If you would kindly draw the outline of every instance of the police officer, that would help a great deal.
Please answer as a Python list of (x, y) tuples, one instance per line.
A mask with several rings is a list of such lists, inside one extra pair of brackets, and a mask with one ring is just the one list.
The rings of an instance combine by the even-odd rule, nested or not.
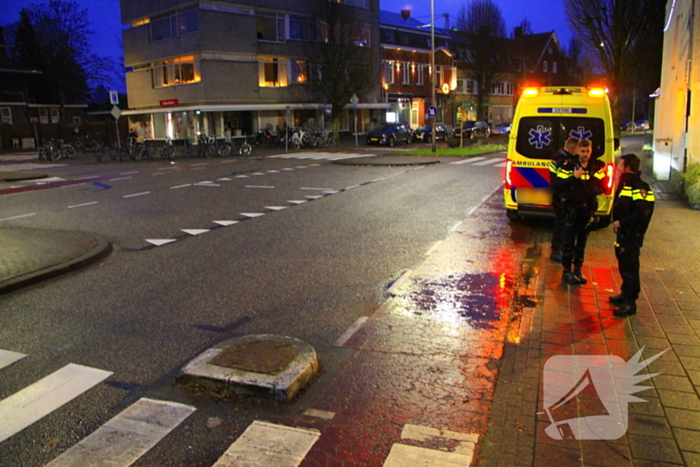
[(562, 280), (569, 284), (586, 284), (587, 280), (582, 273), (582, 268), (589, 229), (594, 219), (595, 212), (597, 208), (597, 195), (604, 193), (605, 164), (597, 159), (591, 159), (592, 151), (592, 144), (590, 140), (584, 139), (578, 143), (578, 157), (564, 163), (558, 175), (555, 189), (562, 195), (565, 215), (562, 237), (562, 261), (563, 271)]
[(549, 165), (550, 177), (550, 181), (552, 189), (552, 203), (555, 215), (551, 241), (550, 261), (562, 262), (562, 235), (565, 215), (563, 207), (563, 201), (561, 195), (556, 189), (556, 180), (561, 169), (565, 162), (576, 158), (578, 154), (578, 146), (580, 139), (573, 137), (569, 137), (566, 141), (564, 147), (560, 149), (553, 155), (552, 160)]
[(619, 308), (613, 311), (615, 316), (625, 317), (637, 314), (636, 301), (640, 292), (640, 263), (639, 258), (644, 236), (652, 216), (654, 208), (654, 194), (649, 185), (640, 178), (640, 158), (634, 154), (625, 154), (621, 159), (618, 165), (618, 170), (621, 178), (615, 199), (613, 213), (613, 229), (616, 233), (615, 252), (622, 281), (621, 291), (619, 295), (610, 297), (609, 301)]

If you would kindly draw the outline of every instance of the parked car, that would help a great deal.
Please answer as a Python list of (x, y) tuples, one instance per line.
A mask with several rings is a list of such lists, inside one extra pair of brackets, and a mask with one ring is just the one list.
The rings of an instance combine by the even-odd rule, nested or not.
[[(432, 125), (424, 125), (414, 130), (413, 137), (414, 141), (427, 142), (431, 142), (432, 134)], [(436, 141), (442, 140), (446, 140), (448, 132), (445, 126), (441, 124), (436, 124), (435, 127), (436, 137)]]
[(625, 120), (620, 123), (620, 130), (625, 131), (634, 131), (636, 130), (636, 126), (635, 122)]
[(375, 130), (373, 130), (368, 133), (366, 143), (371, 144), (387, 145), (393, 147), (396, 143), (403, 142), (409, 144), (412, 142), (413, 134), (408, 125), (401, 123), (394, 123), (390, 124), (386, 124)]
[(647, 120), (638, 120), (634, 122), (636, 126), (637, 131), (646, 131), (650, 129), (649, 121)]
[(513, 122), (501, 122), (493, 128), (492, 133), (492, 134), (497, 135), (509, 135), (511, 131), (512, 123)]
[[(490, 136), (491, 132), (489, 125), (483, 121), (464, 121), (462, 128), (464, 132), (464, 139), (469, 138), (471, 139), (477, 137), (477, 136), (486, 138)], [(458, 127), (453, 128), (453, 136), (459, 138), (462, 130)]]

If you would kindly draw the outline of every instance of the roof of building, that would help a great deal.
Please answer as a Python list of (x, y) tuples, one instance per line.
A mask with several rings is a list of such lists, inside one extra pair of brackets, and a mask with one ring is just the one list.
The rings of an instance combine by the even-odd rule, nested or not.
[[(380, 26), (387, 26), (410, 29), (422, 32), (430, 32), (430, 22), (426, 23), (409, 16), (407, 19), (404, 19), (401, 13), (395, 13), (387, 11), (380, 11)], [(449, 35), (451, 32), (443, 28), (435, 27), (435, 33), (442, 35)]]

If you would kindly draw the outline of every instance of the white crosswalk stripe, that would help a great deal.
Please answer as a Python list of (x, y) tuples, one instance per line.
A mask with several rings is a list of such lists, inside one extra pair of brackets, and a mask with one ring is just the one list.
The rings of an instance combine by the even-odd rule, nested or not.
[(134, 463), (196, 410), (194, 407), (171, 402), (142, 398), (106, 423), (90, 435), (49, 463), (46, 467), (70, 467), (108, 465), (115, 467), (126, 467)]
[(0, 349), (0, 369), (8, 366), (25, 357), (27, 355), (19, 353)]
[(503, 158), (491, 158), (493, 159), (489, 159), (473, 164), (475, 166), (481, 166), (492, 165), (501, 162), (505, 161), (504, 160)]
[(4, 420), (0, 425), (0, 443), (34, 423), (93, 387), (113, 374), (110, 372), (74, 364), (69, 364), (64, 367), (20, 391), (0, 401), (0, 420)]
[(474, 157), (472, 158), (464, 159), (459, 161), (451, 162), (450, 164), (454, 165), (471, 164), (475, 162), (481, 161), (486, 159), (486, 157)]
[(304, 160), (304, 159), (313, 160), (338, 160), (355, 158), (366, 157), (375, 157), (376, 154), (345, 153), (339, 152), (332, 153), (326, 152), (303, 152), (301, 153), (292, 153), (269, 156), (267, 158), (297, 159)]

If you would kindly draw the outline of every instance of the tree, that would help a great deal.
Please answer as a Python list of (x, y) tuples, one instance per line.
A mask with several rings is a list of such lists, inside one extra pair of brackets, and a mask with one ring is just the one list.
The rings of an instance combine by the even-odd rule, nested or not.
[(473, 0), (469, 6), (462, 6), (458, 19), (458, 36), (465, 50), (461, 57), (464, 62), (469, 77), (477, 83), (477, 117), (486, 120), (487, 112), (484, 105), (493, 83), (503, 68), (506, 55), (506, 27), (500, 10), (493, 0)]
[(378, 73), (372, 47), (367, 47), (371, 29), (368, 24), (364, 24), (354, 7), (326, 0), (316, 0), (314, 8), (314, 19), (309, 24), (311, 32), (305, 46), (307, 60), (306, 67), (306, 78), (313, 88), (330, 107), (334, 133), (337, 138), (340, 127), (342, 111), (354, 94), (361, 95), (378, 85)]
[[(533, 34), (533, 32), (531, 24), (527, 17), (523, 17), (523, 18), (520, 23), (517, 27), (520, 28), (522, 35), (529, 35)], [(513, 33), (512, 35), (511, 33), (511, 38), (515, 38), (515, 33)]]
[(44, 100), (57, 102), (62, 105), (73, 103), (84, 103), (89, 99), (91, 86), (107, 79), (113, 67), (112, 61), (90, 53), (90, 37), (93, 33), (87, 19), (87, 10), (72, 0), (51, 0), (44, 4), (31, 4), (20, 11), (20, 19), (16, 26), (11, 49), (13, 57), (19, 61), (42, 71), (41, 89), (34, 91)]
[(660, 81), (660, 59), (653, 58), (661, 55), (663, 40), (663, 23), (665, 15), (665, 2), (658, 0), (565, 0), (565, 6), (568, 18), (584, 49), (593, 57), (606, 76), (610, 90), (614, 122), (620, 122), (620, 98), (623, 93), (631, 89), (645, 75), (651, 76), (646, 85), (651, 93)]

